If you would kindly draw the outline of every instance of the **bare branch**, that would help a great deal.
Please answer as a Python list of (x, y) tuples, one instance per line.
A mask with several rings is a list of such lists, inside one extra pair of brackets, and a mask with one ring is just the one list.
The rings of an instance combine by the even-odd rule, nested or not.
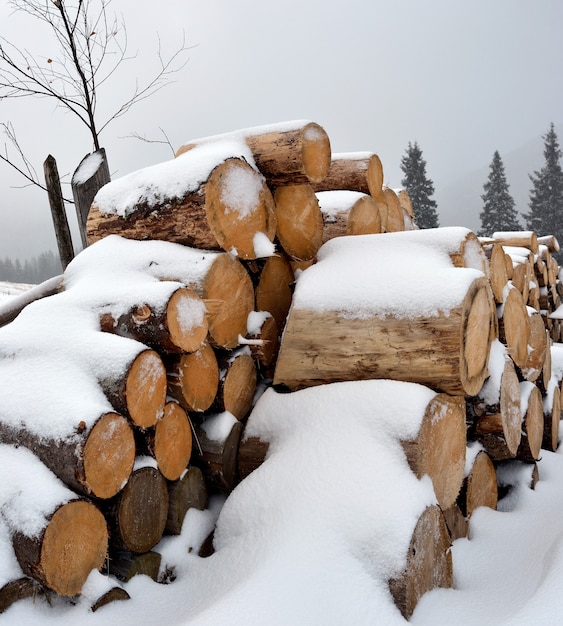
[(132, 132), (131, 134), (125, 137), (133, 138), (147, 143), (154, 143), (158, 144), (167, 145), (170, 149), (174, 156), (176, 152), (169, 138), (163, 128), (159, 126), (159, 130), (160, 130), (165, 140), (151, 139), (147, 138), (146, 136), (142, 136), (136, 132)]

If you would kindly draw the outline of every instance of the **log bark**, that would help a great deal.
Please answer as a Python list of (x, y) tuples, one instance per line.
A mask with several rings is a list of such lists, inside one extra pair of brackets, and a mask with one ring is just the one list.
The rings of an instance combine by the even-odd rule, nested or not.
[(129, 600), (130, 596), (126, 590), (118, 586), (112, 588), (106, 592), (94, 602), (91, 606), (91, 611), (95, 612), (99, 609), (113, 602), (125, 600)]
[[(156, 239), (179, 243), (204, 250), (223, 250), (236, 253), (240, 258), (255, 258), (259, 255), (255, 249), (255, 237), (260, 234), (273, 241), (276, 229), (273, 198), (262, 176), (242, 158), (227, 158), (213, 169), (206, 180), (196, 189), (186, 192), (181, 197), (165, 198), (166, 190), (162, 190), (162, 199), (139, 200), (127, 208), (128, 214), (124, 217), (105, 204), (103, 195), (97, 194), (87, 219), (87, 237), (89, 245), (110, 234), (117, 234), (132, 239)], [(104, 190), (109, 194), (113, 183), (109, 183)], [(197, 169), (198, 162), (195, 157), (192, 169)], [(124, 196), (131, 191), (125, 189), (121, 192)], [(186, 176), (190, 175), (190, 167), (186, 167)], [(146, 173), (150, 179), (150, 169)], [(159, 184), (157, 177), (155, 185)]]
[(446, 316), (411, 318), (372, 317), (368, 319), (344, 317), (336, 311), (319, 312), (294, 307), (290, 310), (275, 370), (274, 384), (283, 384), (292, 390), (324, 383), (358, 379), (385, 378), (420, 383), (453, 395), (474, 395), (480, 390), (487, 375), (487, 362), (493, 331), (494, 308), (488, 282), (484, 277), (474, 279), (463, 300)]
[(436, 588), (453, 588), (453, 568), (450, 544), (449, 534), (440, 509), (434, 505), (426, 509), (420, 517), (413, 532), (406, 560), (407, 564), (402, 574), (398, 577), (389, 581), (389, 587), (397, 607), (405, 619), (410, 618), (419, 600), (426, 592)]
[(323, 243), (335, 237), (350, 235), (373, 234), (383, 232), (380, 209), (377, 201), (371, 196), (357, 192), (345, 191), (325, 191), (316, 194), (321, 209), (323, 220)]
[(269, 442), (263, 441), (257, 437), (248, 437), (242, 436), (241, 439), (238, 452), (238, 472), (241, 480), (247, 477), (250, 473), (256, 469), (265, 461), (269, 447)]
[(204, 423), (194, 427), (198, 444), (195, 448), (192, 463), (200, 467), (210, 492), (230, 493), (238, 481), (237, 468), (238, 449), (243, 426), (239, 420), (228, 425), (226, 433), (222, 427), (217, 434), (212, 430), (206, 431), (211, 422), (222, 418), (222, 415), (208, 417)]
[(336, 153), (332, 155), (328, 172), (321, 182), (314, 184), (315, 191), (350, 190), (372, 195), (375, 199), (381, 195), (384, 177), (382, 164), (378, 155), (372, 152), (351, 152), (349, 153)]
[(288, 185), (277, 187), (274, 193), (275, 211), (277, 226), (276, 234), (282, 248), (290, 257), (300, 260), (309, 260), (314, 258), (322, 243), (323, 235), (323, 222), (321, 210), (316, 196), (312, 186), (308, 184)]
[(560, 247), (559, 243), (557, 239), (554, 235), (547, 235), (545, 236), (537, 237), (538, 246), (546, 246), (547, 250), (551, 253), (555, 253), (560, 251)]
[(219, 382), (217, 394), (209, 410), (210, 413), (216, 414), (227, 411), (237, 419), (241, 420), (246, 417), (251, 408), (257, 384), (257, 373), (255, 363), (248, 348), (244, 348), (231, 353), (220, 354), (218, 358), (219, 368)]
[(204, 344), (200, 349), (192, 353), (186, 354), (167, 360), (168, 384), (168, 393), (179, 402), (181, 407), (190, 412), (203, 412), (209, 409), (213, 402), (217, 393), (219, 382), (219, 368), (215, 352), (209, 344)]
[(523, 409), (523, 417), (521, 441), (516, 456), (519, 459), (528, 462), (533, 462), (539, 459), (544, 433), (544, 416), (542, 399), (541, 394), (537, 386), (532, 383), (526, 381), (520, 384), (521, 390)]
[(104, 392), (115, 409), (120, 413), (129, 417), (133, 423), (141, 428), (152, 427), (163, 414), (166, 397), (166, 370), (161, 358), (158, 353), (148, 348), (139, 352), (130, 362), (125, 364), (120, 376), (111, 375), (99, 381)]
[(106, 517), (110, 529), (112, 550), (128, 550), (135, 553), (144, 553), (152, 549), (162, 538), (166, 522), (168, 510), (168, 493), (166, 481), (157, 468), (145, 466), (134, 470), (129, 480), (120, 494), (106, 506)]
[(100, 316), (101, 331), (112, 332), (121, 336), (137, 340), (160, 353), (193, 352), (200, 348), (207, 337), (208, 329), (207, 311), (204, 301), (191, 289), (178, 287), (170, 296), (165, 304), (151, 302), (146, 296), (141, 303), (120, 314), (105, 313)]
[(461, 512), (466, 518), (470, 518), (474, 511), (479, 507), (485, 506), (496, 510), (498, 499), (498, 492), (496, 472), (493, 462), (487, 453), (483, 449), (473, 457), (471, 465), (468, 472), (463, 481), (462, 487), (458, 499), (458, 504)]
[(155, 551), (150, 551), (140, 554), (135, 553), (125, 550), (118, 550), (113, 552), (109, 565), (108, 572), (119, 580), (127, 582), (136, 575), (146, 575), (154, 581), (158, 582), (159, 571), (161, 562), (161, 555)]
[(152, 429), (141, 435), (143, 445), (137, 445), (137, 454), (146, 453), (153, 457), (161, 474), (168, 480), (177, 480), (188, 466), (192, 450), (192, 432), (187, 414), (176, 402), (167, 402), (163, 416)]
[(190, 466), (179, 479), (168, 483), (169, 501), (169, 507), (165, 529), (165, 533), (172, 535), (177, 535), (181, 534), (183, 522), (189, 509), (192, 508), (199, 510), (203, 510), (207, 508), (209, 499), (207, 487), (202, 473), (200, 468), (194, 466)]
[(418, 478), (427, 475), (431, 478), (438, 503), (441, 509), (446, 509), (454, 504), (461, 487), (464, 475), (466, 444), (465, 411), (465, 400), (459, 396), (455, 397), (444, 394), (437, 394), (427, 405), (416, 440), (402, 442), (409, 466)]
[(443, 516), (449, 533), (450, 539), (452, 543), (458, 539), (468, 537), (469, 525), (467, 520), (461, 511), (457, 503), (456, 503), (444, 511), (443, 512)]
[(248, 339), (252, 342), (248, 345), (252, 357), (256, 362), (258, 366), (259, 374), (266, 378), (271, 379), (273, 375), (273, 371), (279, 350), (280, 343), (278, 329), (275, 319), (268, 313), (264, 313), (260, 326), (249, 332)]
[(0, 614), (4, 613), (6, 610), (16, 602), (28, 598), (34, 598), (44, 595), (44, 588), (36, 581), (31, 578), (26, 577), (22, 577), (6, 583), (0, 589)]
[(89, 428), (82, 422), (65, 438), (56, 439), (36, 433), (25, 425), (18, 427), (0, 422), (0, 442), (27, 447), (63, 482), (76, 492), (102, 499), (110, 498), (117, 494), (131, 474), (135, 456), (135, 441), (132, 429), (127, 420), (121, 415), (109, 412), (95, 419)]

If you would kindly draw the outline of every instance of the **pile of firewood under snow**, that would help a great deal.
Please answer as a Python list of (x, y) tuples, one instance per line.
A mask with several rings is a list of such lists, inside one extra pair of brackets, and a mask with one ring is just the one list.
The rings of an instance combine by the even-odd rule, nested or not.
[[(389, 584), (400, 611), (409, 618), (420, 596), (433, 586), (453, 586), (450, 542), (467, 534), (468, 520), (477, 506), (496, 506), (498, 497), (510, 489), (510, 464), (526, 464), (533, 485), (542, 449), (557, 449), (562, 369), (551, 365), (563, 332), (557, 313), (561, 292), (553, 238), (538, 239), (535, 233), (499, 233), (484, 241), (465, 228), (418, 230), (407, 193), (384, 187), (382, 165), (375, 152), (332, 155), (325, 129), (311, 122), (295, 122), (196, 140), (181, 147), (175, 160), (136, 172), (103, 187), (94, 200), (86, 228), (91, 245), (67, 267), (62, 292), (31, 304), (0, 332), (0, 457), (44, 481), (47, 498), (29, 524), (26, 494), (37, 490), (36, 482), (18, 477), (0, 505), (4, 536), (9, 537), (18, 564), (0, 575), (0, 610), (28, 594), (48, 590), (64, 596), (78, 595), (92, 569), (105, 570), (116, 583), (94, 606), (128, 595), (122, 583), (140, 571), (159, 581), (170, 578), (156, 548), (164, 534), (179, 534), (189, 507), (206, 508), (210, 493), (227, 494), (266, 459), (269, 443), (260, 433), (261, 412), (252, 412), (258, 397), (268, 386), (280, 396), (315, 385), (372, 379), (387, 379), (425, 386), (434, 393), (422, 410), (412, 412), (417, 427), (401, 443), (413, 474), (432, 478), (437, 504), (420, 512), (402, 574)], [(213, 552), (212, 534), (201, 548), (201, 557)]]

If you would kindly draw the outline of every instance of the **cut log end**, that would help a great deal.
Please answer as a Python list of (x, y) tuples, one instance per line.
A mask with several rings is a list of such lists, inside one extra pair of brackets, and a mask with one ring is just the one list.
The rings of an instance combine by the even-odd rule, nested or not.
[(324, 129), (318, 124), (311, 122), (306, 125), (303, 130), (302, 153), (302, 160), (304, 172), (308, 179), (313, 183), (318, 183), (322, 181), (328, 173), (331, 162), (331, 150), (329, 137)]
[(253, 359), (250, 355), (244, 354), (240, 354), (234, 361), (228, 371), (223, 388), (224, 409), (240, 420), (246, 416), (251, 408), (257, 382), (257, 374), (255, 364)]
[(470, 517), (477, 508), (481, 506), (486, 506), (496, 510), (498, 498), (498, 493), (496, 471), (492, 462), (489, 456), (486, 452), (482, 451), (476, 455), (471, 471), (467, 478), (465, 493), (465, 498), (463, 503), (462, 510), (467, 517)]
[(166, 399), (166, 371), (160, 356), (154, 350), (145, 350), (139, 354), (132, 364), (127, 377), (126, 386), (126, 392), (127, 409), (132, 421), (141, 428), (147, 428), (153, 426), (163, 413)]
[(90, 432), (83, 451), (84, 473), (84, 484), (87, 490), (95, 496), (102, 499), (110, 498), (119, 492), (132, 472), (135, 456), (135, 442), (132, 429), (127, 420), (123, 417), (115, 413), (106, 413), (95, 424)]
[(263, 177), (245, 161), (238, 159), (228, 159), (215, 168), (209, 177), (205, 202), (206, 217), (210, 228), (221, 247), (228, 252), (233, 252), (242, 259), (255, 259), (258, 255), (255, 249), (255, 237), (259, 232), (272, 242), (276, 231), (276, 221), (273, 197)]
[(167, 324), (172, 342), (186, 352), (192, 352), (198, 349), (206, 339), (208, 331), (208, 325), (205, 302), (194, 292), (186, 288), (181, 288), (174, 293), (170, 299), (167, 311)]
[(419, 600), (426, 592), (436, 588), (453, 588), (453, 568), (450, 544), (449, 534), (440, 509), (435, 506), (430, 506), (422, 513), (413, 532), (407, 556), (407, 564), (403, 574), (399, 577), (390, 581), (389, 586), (397, 607), (406, 619), (410, 618)]
[(163, 418), (157, 422), (155, 429), (154, 444), (154, 454), (160, 471), (167, 480), (177, 480), (188, 465), (192, 450), (192, 432), (186, 412), (177, 404), (172, 401), (166, 404)]
[(100, 570), (107, 555), (108, 541), (108, 533), (105, 519), (101, 512), (91, 503), (83, 501), (72, 501), (57, 509), (46, 528), (42, 543), (40, 566), (46, 586), (63, 596), (74, 596), (80, 592), (90, 572), (95, 569)]

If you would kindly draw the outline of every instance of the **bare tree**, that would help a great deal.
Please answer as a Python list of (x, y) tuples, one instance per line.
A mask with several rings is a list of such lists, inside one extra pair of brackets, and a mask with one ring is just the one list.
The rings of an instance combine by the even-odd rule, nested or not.
[[(181, 44), (168, 58), (163, 56), (159, 42), (157, 53), (159, 64), (157, 71), (143, 83), (136, 82), (129, 97), (118, 105), (103, 119), (98, 119), (98, 102), (103, 88), (123, 64), (136, 56), (128, 53), (127, 29), (123, 20), (109, 14), (108, 8), (112, 0), (8, 0), (14, 11), (21, 11), (45, 24), (54, 40), (59, 56), (37, 56), (0, 36), (0, 100), (8, 98), (41, 97), (56, 101), (57, 105), (73, 115), (88, 129), (95, 152), (100, 149), (100, 135), (109, 124), (129, 111), (131, 107), (154, 94), (172, 81), (172, 76), (181, 69), (187, 61), (184, 56), (188, 49), (183, 38)], [(12, 124), (6, 122), (1, 124), (22, 163), (19, 167), (9, 156), (7, 146), (0, 158), (19, 172), (30, 182), (43, 188), (18, 142)]]

